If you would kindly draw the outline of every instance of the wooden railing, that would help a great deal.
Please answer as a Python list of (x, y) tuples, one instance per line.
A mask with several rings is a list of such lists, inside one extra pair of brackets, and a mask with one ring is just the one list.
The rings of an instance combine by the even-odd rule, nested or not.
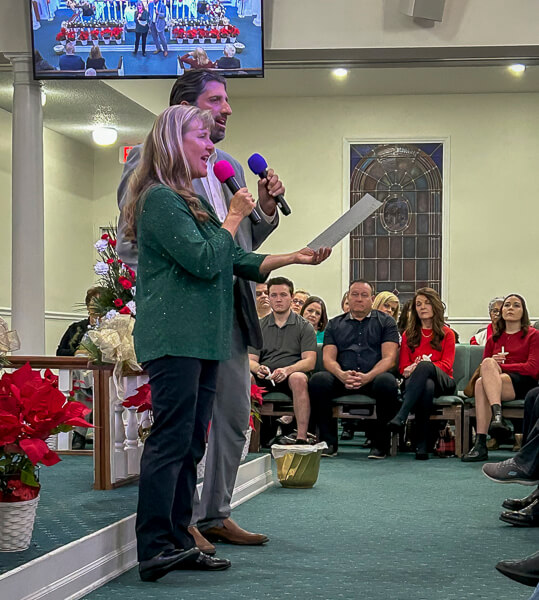
[[(144, 444), (139, 437), (139, 426), (148, 426), (148, 413), (137, 414), (136, 408), (125, 409), (122, 405), (113, 381), (113, 365), (97, 366), (90, 363), (83, 357), (20, 356), (9, 356), (10, 366), (17, 369), (28, 362), (35, 369), (49, 369), (58, 371), (60, 391), (67, 393), (73, 388), (73, 370), (91, 370), (93, 374), (93, 413), (94, 435), (94, 488), (98, 490), (106, 490), (115, 488), (137, 479), (140, 472), (140, 458)], [(134, 394), (136, 388), (147, 380), (146, 375), (139, 373), (127, 374), (123, 379), (126, 398)], [(70, 449), (71, 434), (60, 434), (58, 436), (57, 450), (62, 451)]]

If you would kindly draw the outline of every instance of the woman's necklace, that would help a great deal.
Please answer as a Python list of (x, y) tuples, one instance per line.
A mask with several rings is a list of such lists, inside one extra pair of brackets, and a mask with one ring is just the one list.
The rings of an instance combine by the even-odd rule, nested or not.
[(431, 338), (432, 334), (432, 330), (426, 330), (430, 332), (429, 333), (428, 335), (424, 333), (423, 334), (423, 329), (422, 327), (421, 332), (422, 336), (426, 338)]

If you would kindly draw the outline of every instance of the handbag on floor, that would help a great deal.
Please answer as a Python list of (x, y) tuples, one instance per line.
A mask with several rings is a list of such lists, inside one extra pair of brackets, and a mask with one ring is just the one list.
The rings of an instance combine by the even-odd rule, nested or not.
[(443, 458), (455, 456), (455, 436), (452, 428), (449, 424), (442, 430), (441, 430), (437, 441), (435, 446), (434, 453)]

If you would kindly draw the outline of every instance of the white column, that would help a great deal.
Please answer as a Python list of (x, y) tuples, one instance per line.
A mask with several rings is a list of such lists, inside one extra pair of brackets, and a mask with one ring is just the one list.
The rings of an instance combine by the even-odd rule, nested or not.
[(12, 129), (12, 328), (17, 330), (21, 341), (19, 354), (42, 355), (45, 351), (45, 339), (44, 256), (44, 195), (43, 172), (43, 121), (40, 84), (33, 79), (31, 54), (5, 54), (13, 66), (14, 82)]

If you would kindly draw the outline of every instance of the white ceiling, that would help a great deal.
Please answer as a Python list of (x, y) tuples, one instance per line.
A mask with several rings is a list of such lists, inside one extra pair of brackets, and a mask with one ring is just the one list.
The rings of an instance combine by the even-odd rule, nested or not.
[[(430, 67), (364, 67), (351, 69), (347, 79), (339, 81), (332, 76), (330, 68), (267, 68), (265, 79), (231, 79), (227, 85), (232, 104), (235, 98), (247, 98), (376, 95), (404, 95), (539, 92), (539, 66), (530, 66), (522, 77), (515, 77), (503, 66), (434, 66)], [(44, 81), (47, 101), (44, 111), (44, 123), (46, 127), (87, 144), (91, 144), (90, 131), (96, 124), (111, 124), (120, 130), (118, 144), (129, 144), (141, 141), (151, 127), (154, 116), (167, 106), (173, 80), (138, 80), (94, 81)], [(12, 100), (12, 74), (5, 66), (0, 72), (0, 107), (11, 112)]]

